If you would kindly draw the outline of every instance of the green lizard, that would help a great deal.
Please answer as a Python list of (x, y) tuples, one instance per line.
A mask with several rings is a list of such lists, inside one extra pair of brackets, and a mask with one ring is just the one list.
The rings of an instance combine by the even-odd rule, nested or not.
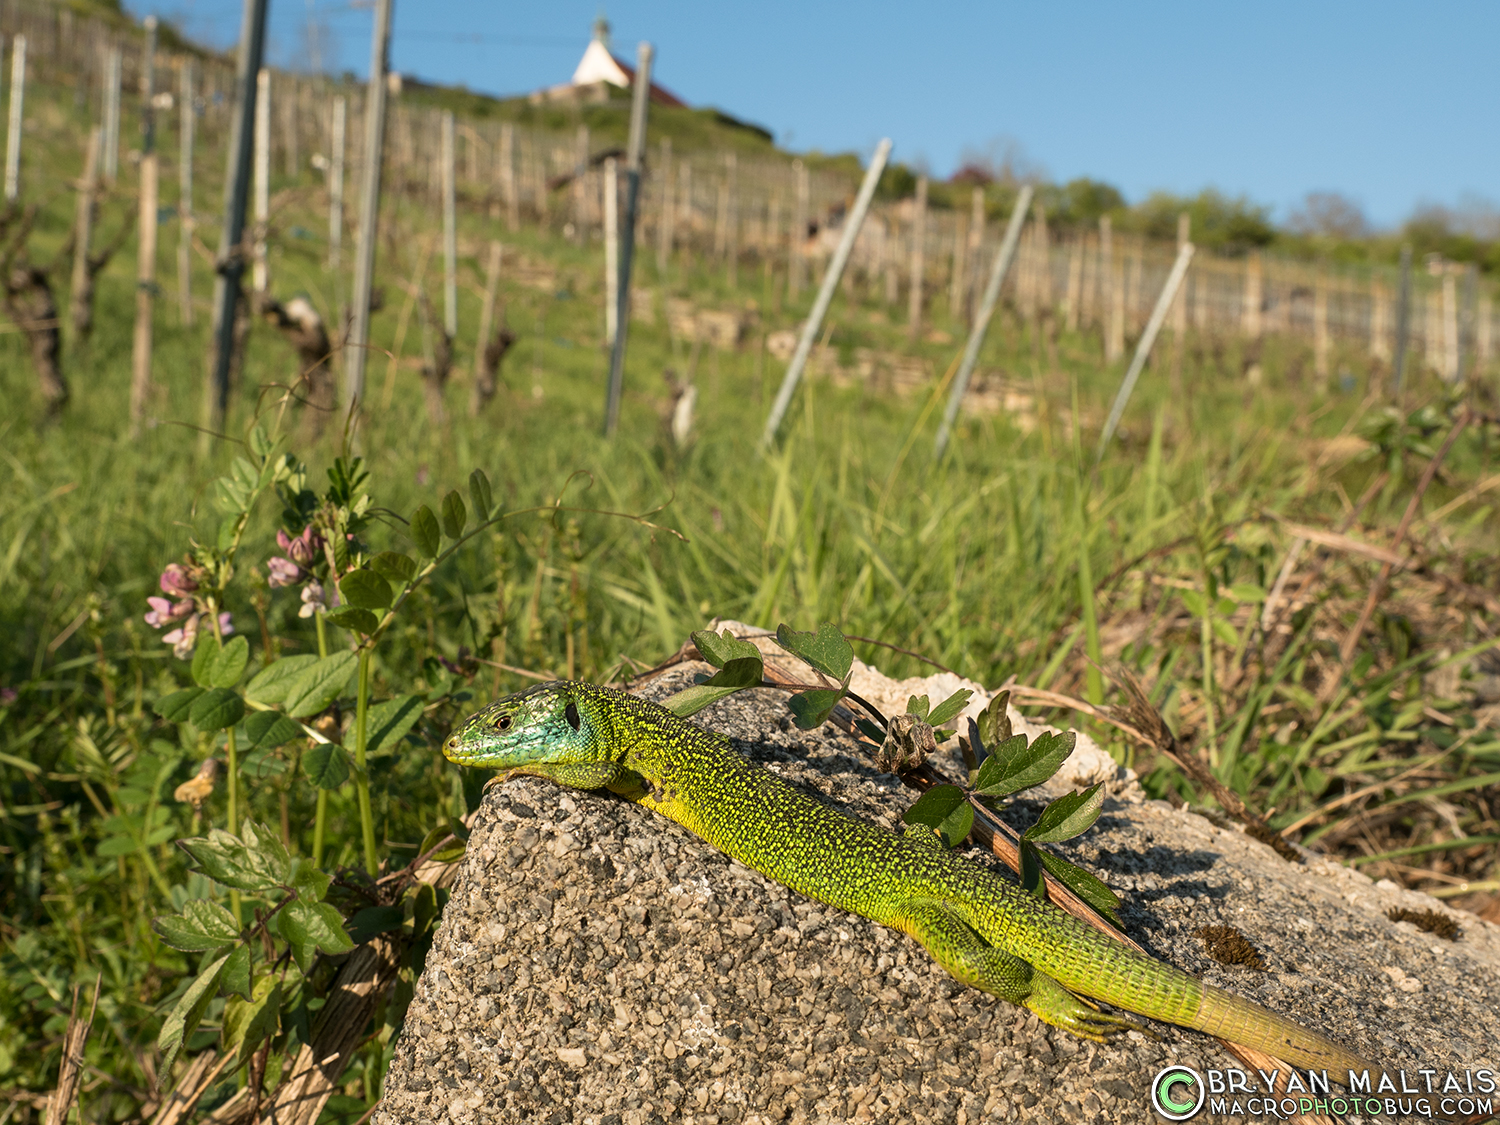
[(444, 755), (458, 764), (503, 770), (497, 781), (528, 774), (580, 789), (607, 789), (677, 821), (728, 855), (809, 897), (908, 933), (959, 981), (1029, 1009), (1045, 1022), (1095, 1041), (1141, 1025), (1093, 1006), (1090, 997), (1122, 1010), (1205, 1032), (1272, 1054), (1297, 1067), (1358, 1072), (1371, 1067), (1347, 1049), (1251, 1001), (1201, 983), (1197, 978), (1122, 945), (1065, 912), (951, 852), (924, 826), (898, 834), (847, 816), (802, 793), (736, 754), (725, 737), (691, 725), (657, 704), (610, 689), (569, 681), (542, 684), (489, 705), (466, 721), (444, 746)]

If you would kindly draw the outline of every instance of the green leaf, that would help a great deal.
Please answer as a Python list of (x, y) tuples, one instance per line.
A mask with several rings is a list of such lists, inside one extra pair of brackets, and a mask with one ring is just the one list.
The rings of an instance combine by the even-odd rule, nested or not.
[(404, 921), (404, 912), (401, 906), (374, 906), (364, 908), (356, 913), (346, 926), (351, 939), (356, 945), (363, 944), (379, 933), (400, 929)]
[(467, 512), (462, 498), (456, 490), (451, 490), (444, 497), (441, 504), (442, 522), (442, 529), (448, 537), (456, 540), (462, 535), (467, 521)]
[(367, 756), (383, 749), (393, 750), (421, 717), (425, 703), (424, 697), (420, 695), (404, 695), (370, 706), (367, 713), (366, 724), (367, 735), (366, 748)]
[(1022, 887), (1040, 899), (1046, 900), (1046, 887), (1042, 872), (1041, 855), (1038, 848), (1030, 842), (1022, 839), (1019, 844), (1019, 848), (1021, 864), (1020, 879)]
[(793, 714), (795, 723), (801, 730), (812, 730), (826, 721), (833, 710), (846, 694), (845, 689), (813, 689), (791, 696), (787, 703)]
[(440, 551), (441, 541), (437, 520), (429, 507), (423, 504), (414, 512), (410, 522), (409, 531), (414, 543), (422, 555), (427, 558), (435, 558)]
[(1044, 850), (1039, 850), (1041, 862), (1052, 875), (1105, 917), (1117, 926), (1121, 925), (1116, 913), (1121, 900), (1109, 887), (1090, 872)]
[(268, 665), (252, 678), (246, 688), (246, 694), (256, 701), (269, 704), (281, 703), (286, 699), (288, 691), (302, 673), (320, 660), (316, 654), (301, 654), (281, 658)]
[(450, 863), (462, 857), (466, 850), (466, 839), (460, 835), (461, 827), (450, 823), (438, 826), (430, 831), (419, 846), (417, 855), (424, 854), (448, 837), (455, 837), (450, 842), (430, 856), (433, 861), (441, 863)]
[(251, 992), (251, 952), (248, 944), (239, 944), (231, 951), (220, 978), (220, 989), (227, 994), (236, 993), (248, 999)]
[(294, 957), (304, 972), (310, 967), (313, 957), (318, 950), (331, 954), (345, 952), (354, 947), (344, 930), (342, 917), (337, 910), (327, 903), (309, 903), (293, 900), (278, 914), (278, 930), (291, 946)]
[(375, 632), (379, 626), (379, 620), (374, 613), (369, 610), (349, 605), (341, 605), (329, 611), (325, 616), (328, 621), (343, 628), (367, 636)]
[(873, 722), (867, 719), (861, 718), (855, 720), (856, 728), (867, 738), (879, 745), (884, 743), (885, 732)]
[(249, 743), (247, 750), (267, 750), (282, 745), (301, 734), (301, 729), (298, 724), (280, 713), (272, 711), (259, 711), (251, 714), (244, 720)]
[(319, 743), (308, 749), (302, 757), (303, 768), (309, 780), (321, 789), (336, 789), (345, 783), (350, 775), (350, 759), (343, 747), (333, 743)]
[(253, 1054), (264, 1040), (277, 1032), (281, 1002), (281, 980), (273, 974), (267, 974), (255, 983), (254, 994), (247, 999), (232, 997), (225, 1005), (222, 1022), (221, 1051), (236, 1058), (233, 1065), (239, 1066)]
[(927, 790), (903, 813), (902, 822), (909, 824), (924, 824), (936, 830), (948, 848), (956, 847), (968, 836), (974, 817), (973, 809), (962, 789), (951, 785), (937, 785)]
[(1251, 583), (1238, 583), (1229, 587), (1225, 592), (1237, 602), (1244, 603), (1258, 604), (1264, 602), (1268, 596), (1267, 591), (1258, 585)]
[(1201, 591), (1187, 589), (1177, 591), (1187, 611), (1194, 617), (1203, 617), (1208, 607), (1208, 600)]
[(127, 835), (111, 835), (100, 841), (96, 848), (96, 854), (101, 857), (112, 858), (133, 855), (140, 850), (141, 845), (137, 839)]
[(1070, 732), (1040, 735), (1027, 747), (1025, 735), (1017, 735), (998, 746), (982, 764), (976, 782), (976, 792), (983, 796), (995, 797), (1004, 796), (1035, 786), (1051, 777), (1072, 752), (1076, 735)]
[(159, 1082), (170, 1083), (173, 1066), (185, 1041), (196, 1028), (205, 1010), (217, 991), (218, 979), (229, 957), (227, 953), (212, 963), (201, 972), (180, 998), (163, 1023), (158, 1039), (158, 1046), (164, 1055), (158, 1070)]
[(735, 638), (727, 628), (721, 635), (705, 630), (696, 631), (691, 634), (691, 639), (705, 661), (717, 668), (723, 668), (725, 664), (732, 660), (746, 658), (762, 658), (759, 649), (752, 643)]
[(361, 568), (348, 572), (338, 583), (341, 598), (347, 605), (370, 610), (385, 610), (392, 604), (393, 592), (390, 583), (380, 575), (369, 569)]
[(1092, 826), (1100, 814), (1104, 797), (1102, 783), (1097, 783), (1087, 789), (1070, 793), (1049, 803), (1035, 824), (1024, 833), (1024, 838), (1039, 843), (1055, 843), (1074, 838)]
[(928, 696), (924, 694), (920, 696), (909, 696), (905, 713), (926, 721), (930, 706)]
[(760, 685), (763, 675), (763, 662), (761, 654), (757, 652), (754, 656), (736, 657), (725, 663), (706, 683), (713, 686), (742, 688)]
[(1012, 730), (1008, 710), (1010, 692), (1008, 690), (997, 693), (978, 718), (979, 736), (986, 753), (993, 753), (995, 749), (1012, 737)]
[(199, 630), (191, 663), (191, 672), (195, 683), (204, 688), (214, 687), (210, 677), (212, 668), (220, 653), (220, 644), (216, 635), (210, 630)]
[(194, 687), (172, 693), (157, 701), (153, 708), (156, 714), (173, 723), (179, 723), (188, 721), (191, 706), (204, 691), (202, 687)]
[(256, 894), (286, 884), (291, 859), (280, 842), (263, 826), (258, 833), (254, 824), (248, 821), (242, 828), (242, 836), (238, 837), (219, 829), (212, 829), (207, 837), (179, 840), (178, 844), (193, 860), (197, 869), (209, 878), (225, 886)]
[(310, 859), (299, 858), (293, 861), (290, 872), (289, 883), (297, 893), (299, 901), (308, 902), (319, 902), (325, 897), (332, 879), (312, 863)]
[(964, 709), (973, 693), (971, 689), (961, 689), (930, 710), (926, 722), (935, 727), (939, 726), (955, 717)]
[(245, 714), (245, 704), (243, 698), (230, 688), (212, 688), (194, 701), (189, 711), (189, 719), (194, 726), (205, 732), (221, 730), (236, 725)]
[(850, 672), (854, 656), (852, 649), (839, 629), (831, 623), (824, 623), (816, 633), (794, 631), (784, 624), (778, 626), (777, 641), (783, 648), (797, 656), (819, 671), (843, 682)]
[(205, 951), (236, 942), (239, 938), (239, 929), (231, 913), (221, 905), (208, 900), (188, 900), (180, 914), (160, 916), (153, 919), (152, 927), (165, 943), (179, 950), (193, 952)]
[(475, 510), (481, 521), (488, 520), (492, 509), (492, 493), (490, 483), (482, 469), (476, 468), (471, 472), (468, 480), (469, 494)]
[(318, 714), (332, 704), (342, 693), (357, 668), (358, 658), (357, 653), (345, 651), (317, 660), (305, 666), (284, 692), (284, 705), (288, 715), (294, 718), (302, 718)]
[(662, 705), (679, 718), (686, 718), (722, 699), (744, 689), (739, 686), (712, 686), (708, 684), (700, 684), (687, 687), (662, 700)]
[(395, 585), (404, 585), (412, 580), (418, 572), (417, 563), (406, 554), (386, 551), (375, 555), (369, 562), (369, 567)]
[(232, 688), (237, 684), (248, 663), (249, 655), (249, 642), (244, 636), (234, 636), (218, 650), (209, 667), (207, 673), (209, 682), (206, 686), (217, 688)]

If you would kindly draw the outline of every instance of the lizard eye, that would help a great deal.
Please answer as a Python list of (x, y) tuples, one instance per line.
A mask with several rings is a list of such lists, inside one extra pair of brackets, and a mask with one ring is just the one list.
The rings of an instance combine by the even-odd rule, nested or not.
[(510, 716), (503, 716), (497, 721), (496, 726), (498, 730), (503, 731), (508, 730), (512, 724), (512, 720)]
[(569, 701), (565, 708), (564, 714), (567, 721), (572, 728), (576, 731), (580, 730), (581, 722), (579, 712), (574, 702)]

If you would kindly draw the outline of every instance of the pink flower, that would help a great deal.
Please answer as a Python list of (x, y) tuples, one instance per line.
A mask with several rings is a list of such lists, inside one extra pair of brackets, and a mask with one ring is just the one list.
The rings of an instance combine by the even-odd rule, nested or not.
[(308, 582), (301, 591), (301, 599), (303, 603), (299, 611), (299, 617), (304, 618), (312, 617), (316, 612), (326, 612), (328, 607), (323, 586), (318, 582), (314, 580)]
[(196, 644), (196, 637), (200, 618), (196, 616), (191, 616), (184, 621), (182, 625), (163, 636), (162, 642), (173, 646), (174, 654), (178, 659), (187, 659), (191, 657)]
[(180, 598), (188, 595), (197, 590), (198, 584), (188, 568), (180, 564), (173, 563), (166, 566), (159, 580), (160, 589), (166, 594)]
[(144, 616), (145, 623), (155, 628), (161, 628), (185, 619), (192, 613), (194, 607), (191, 600), (184, 599), (174, 604), (165, 598), (151, 596), (146, 599), (151, 608)]
[[(192, 656), (197, 640), (197, 634), (210, 616), (206, 613), (186, 617), (180, 627), (162, 636), (163, 643), (173, 644), (174, 654), (178, 659), (188, 659)], [(222, 612), (218, 615), (219, 631), (222, 637), (230, 636), (235, 632), (229, 612)]]
[(313, 526), (309, 525), (296, 537), (288, 536), (284, 530), (277, 530), (277, 543), (290, 559), (301, 567), (306, 567), (317, 558), (324, 545), (323, 538), (314, 532)]
[(0, 687), (0, 706), (8, 706), (14, 703), (18, 698), (18, 693), (15, 689), (8, 687)]
[(296, 563), (290, 559), (274, 556), (267, 560), (267, 567), (269, 574), (268, 583), (272, 588), (293, 586), (303, 578), (303, 571)]

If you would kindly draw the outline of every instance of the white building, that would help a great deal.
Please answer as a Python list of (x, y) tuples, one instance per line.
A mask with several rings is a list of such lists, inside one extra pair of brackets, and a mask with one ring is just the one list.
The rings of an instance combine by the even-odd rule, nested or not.
[[(570, 82), (534, 92), (529, 98), (533, 103), (554, 102), (603, 102), (609, 99), (609, 86), (629, 90), (634, 82), (635, 68), (612, 54), (609, 43), (609, 22), (601, 17), (595, 22), (593, 36), (577, 66)], [(686, 103), (653, 81), (650, 92), (652, 102), (659, 105), (685, 107)]]

